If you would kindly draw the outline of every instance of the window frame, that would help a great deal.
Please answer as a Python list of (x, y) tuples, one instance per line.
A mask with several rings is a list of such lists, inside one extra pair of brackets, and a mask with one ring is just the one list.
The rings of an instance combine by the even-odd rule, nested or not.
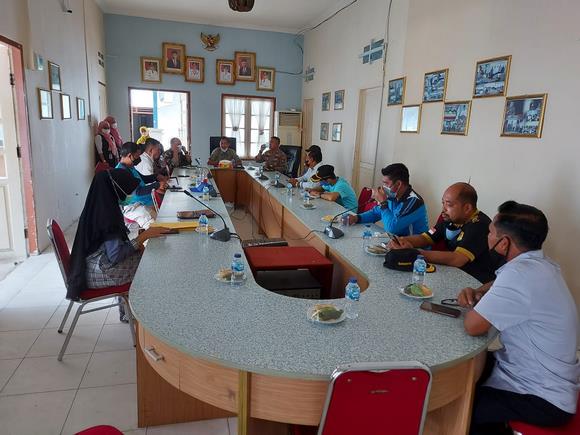
[[(232, 98), (243, 99), (246, 101), (246, 105), (251, 104), (251, 100), (266, 101), (271, 101), (272, 105), (270, 124), (271, 135), (274, 135), (274, 125), (276, 106), (276, 97), (271, 97), (254, 95), (238, 94), (222, 94), (221, 101), (221, 135), (225, 137), (225, 98)], [(243, 160), (253, 160), (254, 156), (250, 155), (251, 147), (251, 118), (252, 116), (251, 111), (246, 111), (244, 116), (245, 118), (245, 125), (250, 127), (245, 129), (245, 147), (244, 154), (247, 157), (239, 157)], [(236, 149), (237, 153), (241, 153), (239, 149)]]

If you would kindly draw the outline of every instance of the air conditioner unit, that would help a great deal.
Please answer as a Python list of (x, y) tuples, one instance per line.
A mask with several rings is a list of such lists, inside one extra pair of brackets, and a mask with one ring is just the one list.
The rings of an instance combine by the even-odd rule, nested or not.
[(292, 111), (275, 111), (275, 118), (274, 135), (280, 138), (282, 145), (288, 145), (301, 146), (302, 138), (302, 112)]

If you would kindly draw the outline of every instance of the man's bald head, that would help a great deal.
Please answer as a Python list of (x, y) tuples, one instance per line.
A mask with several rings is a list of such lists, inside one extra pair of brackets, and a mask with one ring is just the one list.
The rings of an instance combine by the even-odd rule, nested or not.
[(442, 215), (445, 220), (458, 224), (463, 224), (470, 218), (477, 208), (477, 194), (473, 186), (467, 183), (460, 182), (452, 185), (444, 192), (442, 200)]
[(469, 204), (476, 208), (477, 206), (478, 196), (476, 191), (473, 186), (467, 183), (462, 182), (458, 182), (450, 186), (447, 190), (450, 191), (451, 195), (463, 204)]

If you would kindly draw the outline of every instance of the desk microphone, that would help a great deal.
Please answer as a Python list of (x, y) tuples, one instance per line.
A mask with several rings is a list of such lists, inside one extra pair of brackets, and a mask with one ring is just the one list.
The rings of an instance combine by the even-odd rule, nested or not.
[[(329, 224), (325, 227), (324, 232), (328, 237), (332, 239), (336, 239), (340, 238), (344, 236), (344, 232), (337, 228), (333, 227), (333, 222), (334, 224), (335, 219), (344, 214), (358, 209), (359, 205), (354, 207), (346, 210), (334, 216), (331, 220)], [(364, 206), (375, 200), (372, 198), (360, 206)]]
[(190, 197), (211, 211), (218, 216), (219, 216), (223, 223), (224, 227), (223, 229), (215, 232), (210, 235), (210, 238), (214, 239), (218, 241), (226, 242), (231, 239), (231, 234), (229, 229), (222, 215), (214, 210), (206, 204), (197, 198), (187, 190), (182, 191)]
[(197, 164), (197, 165), (199, 168), (207, 170), (207, 178), (209, 179), (213, 178), (211, 171), (211, 169), (207, 167), (202, 165), (199, 158), (196, 158), (194, 159)]

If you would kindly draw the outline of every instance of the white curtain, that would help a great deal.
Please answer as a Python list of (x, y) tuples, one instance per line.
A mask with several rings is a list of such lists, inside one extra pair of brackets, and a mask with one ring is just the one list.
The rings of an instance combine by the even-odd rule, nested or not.
[(258, 120), (258, 136), (257, 143), (252, 145), (253, 149), (252, 150), (252, 155), (258, 152), (260, 145), (269, 142), (270, 117), (272, 104), (271, 101), (263, 100), (259, 100), (255, 101), (252, 101), (252, 115), (256, 115)]
[(227, 98), (225, 101), (225, 110), (228, 117), (231, 123), (233, 131), (233, 135), (236, 139), (237, 144), (243, 144), (243, 138), (240, 134), (239, 128), (241, 119), (244, 112), (244, 106), (245, 102), (243, 99), (239, 99)]

